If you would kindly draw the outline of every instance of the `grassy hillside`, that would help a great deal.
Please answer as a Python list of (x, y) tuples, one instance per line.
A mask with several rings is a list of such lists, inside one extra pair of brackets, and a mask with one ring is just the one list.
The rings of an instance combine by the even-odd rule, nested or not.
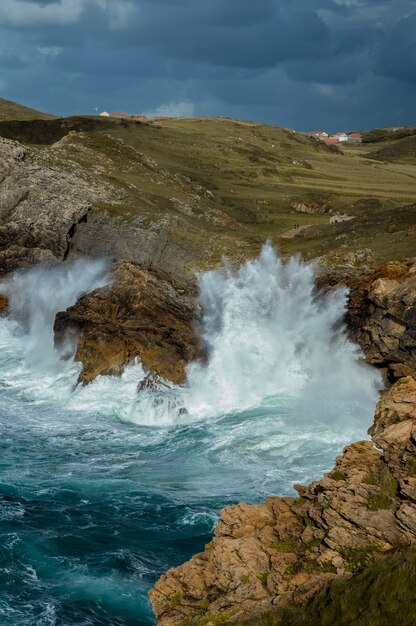
[(407, 127), (395, 128), (378, 128), (363, 132), (363, 142), (368, 143), (375, 143), (382, 142), (394, 139), (399, 139), (408, 136), (416, 134), (416, 127), (408, 126)]
[[(238, 260), (256, 254), (266, 238), (278, 245), (284, 255), (300, 251), (305, 258), (323, 256), (330, 263), (339, 262), (352, 252), (371, 249), (363, 255), (370, 264), (411, 255), (416, 248), (416, 163), (388, 163), (367, 159), (365, 151), (354, 150), (343, 152), (299, 134), (273, 126), (215, 118), (174, 119), (148, 123), (84, 117), (40, 122), (0, 122), (0, 134), (28, 143), (35, 159), (53, 167), (73, 172), (87, 181), (91, 188), (96, 190), (95, 213), (106, 212), (123, 220), (141, 219), (144, 225), (162, 223), (169, 232), (169, 236), (190, 251), (193, 267), (202, 269), (216, 265), (224, 253)], [(353, 220), (339, 224), (330, 224), (330, 217), (346, 212)]]
[(416, 552), (413, 548), (401, 553), (393, 555), (377, 562), (370, 568), (350, 580), (333, 583), (327, 591), (315, 597), (307, 607), (289, 608), (273, 611), (260, 618), (245, 622), (243, 626), (352, 626), (413, 626), (416, 622)]
[(11, 101), (0, 98), (0, 121), (7, 120), (22, 120), (45, 119), (53, 119), (54, 116), (46, 114)]
[(371, 153), (371, 158), (376, 160), (400, 163), (405, 163), (416, 164), (416, 134), (414, 135), (405, 137), (395, 140), (391, 140), (387, 142), (383, 142), (379, 148)]

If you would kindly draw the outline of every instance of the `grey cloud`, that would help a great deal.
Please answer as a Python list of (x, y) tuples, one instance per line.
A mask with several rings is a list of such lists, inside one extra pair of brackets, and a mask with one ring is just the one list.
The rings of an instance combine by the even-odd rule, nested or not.
[(415, 61), (416, 22), (409, 9), (413, 4), (408, 0), (362, 0), (357, 4), (339, 3), (331, 0), (165, 0), (0, 0), (0, 78), (8, 87), (2, 95), (57, 113), (93, 112), (95, 106), (133, 111), (154, 110), (159, 106), (191, 101), (197, 114), (232, 115), (302, 128), (337, 126), (358, 127), (374, 124), (391, 123), (399, 116), (405, 121), (414, 122), (416, 92)]
[(381, 45), (379, 45), (376, 55), (376, 67), (378, 72), (387, 76), (411, 83), (416, 86), (416, 12), (411, 15), (407, 16), (402, 19), (392, 28), (387, 31), (385, 39)]

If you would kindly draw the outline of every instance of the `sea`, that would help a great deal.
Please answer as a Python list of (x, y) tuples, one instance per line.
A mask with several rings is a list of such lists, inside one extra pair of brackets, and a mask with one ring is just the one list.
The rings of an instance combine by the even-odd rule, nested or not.
[(59, 352), (54, 346), (53, 325), (56, 313), (73, 304), (81, 294), (112, 283), (106, 259), (76, 261), (17, 272), (0, 286), (10, 299), (9, 315), (0, 319), (0, 625), (17, 626), (137, 626), (157, 623), (146, 594), (161, 574), (189, 559), (210, 541), (222, 507), (241, 501), (256, 504), (269, 495), (295, 495), (293, 484), (314, 481), (330, 470), (345, 444), (368, 437), (367, 430), (371, 423), (382, 382), (378, 373), (364, 363), (361, 351), (348, 337), (344, 322), (348, 292), (342, 288), (325, 295), (317, 294), (314, 286), (315, 266), (294, 258), (284, 262), (268, 243), (258, 257), (235, 270), (228, 266), (198, 276), (202, 313), (199, 327), (208, 355), (207, 362), (189, 364), (186, 383), (178, 388), (170, 384), (138, 393), (138, 385), (147, 375), (139, 361), (127, 368), (121, 377), (100, 377), (86, 387), (76, 383), (82, 365), (73, 361), (73, 336)]

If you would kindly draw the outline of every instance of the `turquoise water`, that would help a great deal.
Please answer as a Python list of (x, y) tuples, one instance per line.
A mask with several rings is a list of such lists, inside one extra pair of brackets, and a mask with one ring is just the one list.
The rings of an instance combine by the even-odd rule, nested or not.
[(16, 625), (130, 625), (155, 623), (145, 592), (167, 568), (184, 561), (208, 542), (220, 507), (239, 500), (256, 501), (266, 494), (288, 492), (293, 481), (306, 481), (328, 467), (342, 443), (339, 439), (323, 443), (319, 434), (307, 437), (299, 431), (300, 441), (292, 442), (287, 438), (284, 407), (279, 413), (270, 407), (199, 423), (158, 429), (124, 423), (113, 413), (68, 408), (58, 400), (45, 402), (33, 396), (30, 390), (14, 386), (3, 377), (1, 381), (0, 438), (0, 590), (0, 622)]
[[(209, 540), (220, 506), (240, 500), (256, 501), (266, 494), (288, 492), (293, 481), (307, 481), (328, 467), (342, 444), (339, 440), (323, 443), (318, 434), (292, 444), (287, 440), (284, 410), (278, 416), (275, 409), (251, 411), (202, 423), (158, 429), (122, 423), (116, 416), (91, 411), (78, 413), (28, 399), (6, 385), (1, 382), (2, 407), (0, 414), (0, 590), (0, 622), (16, 625), (126, 625), (155, 623), (145, 592), (161, 573), (199, 551)], [(274, 439), (267, 444), (267, 431)]]
[(0, 320), (0, 624), (15, 626), (134, 626), (156, 623), (146, 593), (161, 574), (201, 550), (210, 539), (221, 507), (238, 501), (259, 502), (268, 494), (290, 494), (294, 482), (306, 483), (330, 469), (345, 444), (364, 437), (371, 422), (380, 382), (378, 376), (360, 363), (359, 352), (346, 338), (339, 324), (345, 305), (345, 294), (318, 303), (313, 296), (313, 271), (298, 262), (285, 268), (270, 251), (237, 275), (219, 276), (212, 272), (201, 285), (201, 296), (207, 316), (202, 332), (210, 354), (207, 366), (190, 368), (188, 386), (137, 396), (137, 383), (145, 376), (140, 364), (129, 367), (121, 378), (100, 378), (86, 388), (75, 385), (80, 366), (54, 352), (52, 327), (55, 313), (76, 299), (80, 273), (85, 277), (84, 291), (104, 280), (99, 264), (87, 274), (80, 265), (22, 275), (14, 278), (11, 318)]

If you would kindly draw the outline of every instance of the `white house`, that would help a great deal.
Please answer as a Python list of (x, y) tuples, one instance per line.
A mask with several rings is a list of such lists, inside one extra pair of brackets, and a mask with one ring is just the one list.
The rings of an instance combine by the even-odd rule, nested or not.
[(348, 136), (345, 132), (337, 132), (332, 136), (337, 138), (339, 142), (343, 142), (348, 141), (349, 137)]

